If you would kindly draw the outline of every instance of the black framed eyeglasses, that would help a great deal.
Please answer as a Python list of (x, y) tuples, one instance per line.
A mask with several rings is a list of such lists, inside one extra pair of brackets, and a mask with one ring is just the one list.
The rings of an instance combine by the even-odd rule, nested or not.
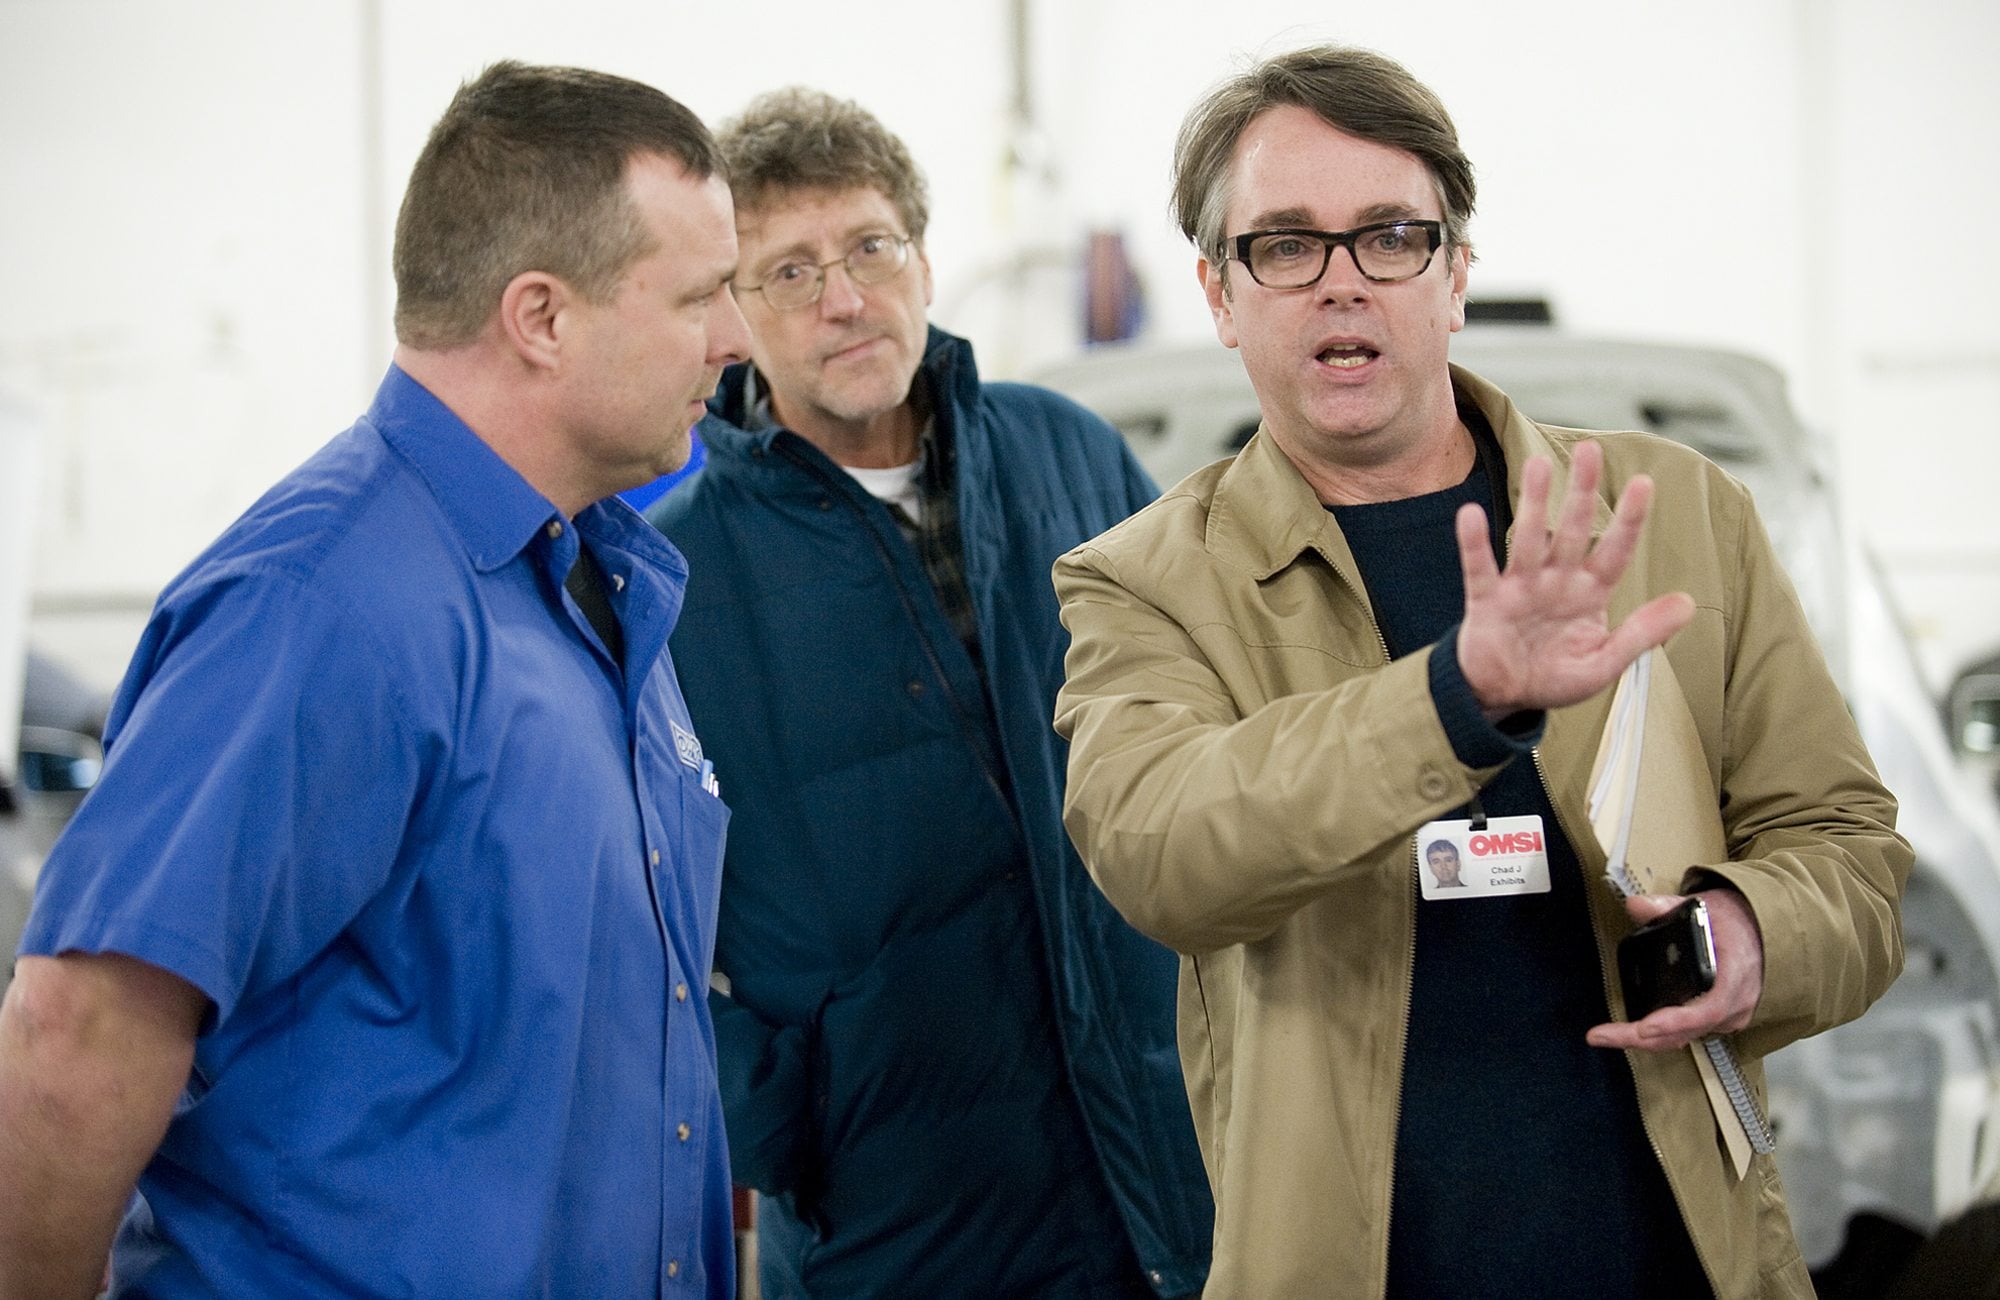
[(1248, 232), (1232, 238), (1233, 259), (1243, 264), (1257, 284), (1274, 289), (1296, 289), (1316, 284), (1324, 275), (1336, 248), (1347, 247), (1360, 273), (1371, 281), (1388, 283), (1410, 279), (1425, 272), (1442, 240), (1443, 222), (1434, 220), (1401, 220), (1371, 224), (1338, 233), (1304, 228), (1278, 228)]
[(852, 282), (862, 285), (881, 283), (894, 277), (907, 265), (913, 238), (884, 232), (874, 232), (861, 236), (843, 256), (819, 263), (796, 259), (779, 264), (756, 285), (734, 285), (738, 292), (761, 292), (770, 306), (779, 311), (799, 310), (818, 301), (824, 292), (828, 267), (841, 263)]

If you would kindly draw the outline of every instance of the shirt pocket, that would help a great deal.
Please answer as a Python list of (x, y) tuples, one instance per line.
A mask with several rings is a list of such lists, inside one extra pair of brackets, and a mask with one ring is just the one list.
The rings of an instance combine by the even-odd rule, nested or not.
[(730, 810), (719, 795), (704, 788), (699, 772), (677, 765), (678, 815), (668, 837), (674, 852), (673, 883), (695, 925), (699, 966), (697, 974), (705, 982), (714, 958), (715, 932), (723, 861)]

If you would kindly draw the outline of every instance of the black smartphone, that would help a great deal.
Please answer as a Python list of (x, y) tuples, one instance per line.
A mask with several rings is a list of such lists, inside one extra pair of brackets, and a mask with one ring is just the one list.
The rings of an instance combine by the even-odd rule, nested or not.
[(1714, 986), (1716, 966), (1714, 941), (1707, 908), (1700, 898), (1689, 898), (1672, 911), (1635, 929), (1618, 943), (1617, 956), (1628, 1021), (1637, 1021), (1657, 1008), (1685, 1003)]

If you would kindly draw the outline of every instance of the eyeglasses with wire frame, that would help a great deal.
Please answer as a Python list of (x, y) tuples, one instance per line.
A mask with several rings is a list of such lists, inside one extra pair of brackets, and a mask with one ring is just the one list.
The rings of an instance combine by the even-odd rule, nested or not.
[(906, 268), (914, 238), (883, 232), (871, 232), (860, 237), (843, 256), (818, 263), (802, 260), (783, 261), (755, 285), (735, 285), (738, 292), (761, 292), (770, 306), (777, 311), (799, 310), (819, 301), (824, 291), (828, 268), (842, 264), (849, 278), (857, 285), (871, 285), (887, 281)]
[(1360, 274), (1372, 282), (1391, 283), (1415, 278), (1426, 270), (1442, 240), (1442, 222), (1434, 220), (1402, 220), (1370, 224), (1337, 233), (1304, 228), (1277, 228), (1247, 232), (1232, 238), (1233, 259), (1243, 264), (1257, 283), (1271, 289), (1297, 289), (1316, 284), (1324, 275), (1336, 248), (1347, 248)]

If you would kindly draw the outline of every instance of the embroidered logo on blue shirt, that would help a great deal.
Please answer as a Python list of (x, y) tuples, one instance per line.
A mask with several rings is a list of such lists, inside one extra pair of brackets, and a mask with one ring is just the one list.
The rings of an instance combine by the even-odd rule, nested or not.
[(703, 754), (701, 743), (697, 737), (670, 718), (669, 723), (679, 761), (686, 766), (699, 770), (702, 766)]

